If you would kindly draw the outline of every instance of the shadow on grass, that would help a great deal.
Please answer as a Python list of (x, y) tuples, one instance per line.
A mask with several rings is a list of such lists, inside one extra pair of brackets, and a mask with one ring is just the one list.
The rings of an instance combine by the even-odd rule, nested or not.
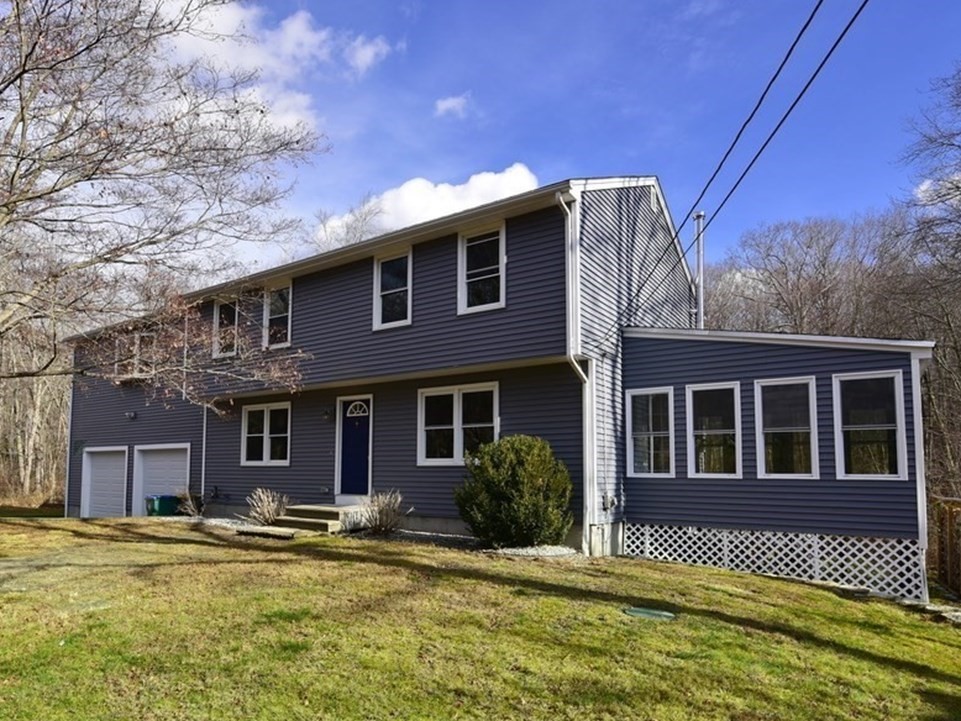
[[(794, 641), (861, 661), (884, 666), (932, 681), (961, 685), (961, 677), (912, 660), (890, 656), (850, 645), (785, 623), (762, 620), (717, 609), (672, 603), (662, 598), (623, 594), (542, 580), (519, 574), (513, 575), (466, 564), (436, 564), (416, 559), (420, 549), (429, 550), (429, 546), (419, 547), (414, 544), (393, 544), (403, 550), (396, 550), (387, 542), (371, 540), (366, 548), (346, 547), (338, 540), (335, 545), (323, 539), (291, 543), (239, 537), (222, 528), (201, 524), (188, 524), (171, 537), (168, 525), (88, 520), (68, 524), (20, 521), (10, 525), (70, 533), (74, 537), (96, 541), (196, 545), (289, 556), (293, 555), (315, 560), (342, 563), (346, 562), (403, 570), (428, 577), (453, 578), (516, 588), (577, 602), (606, 603), (618, 606), (643, 606), (671, 612), (679, 615), (704, 618), (767, 634), (781, 635)], [(930, 692), (931, 702), (949, 709), (952, 715), (943, 718), (959, 718), (961, 697)], [(189, 563), (238, 563), (205, 559)], [(259, 559), (254, 563), (277, 562), (282, 559)], [(0, 519), (0, 529), (9, 522)]]
[(951, 694), (934, 691), (926, 690), (920, 692), (919, 696), (924, 703), (939, 710), (934, 714), (930, 714), (920, 717), (921, 721), (957, 721), (961, 716), (961, 694)]

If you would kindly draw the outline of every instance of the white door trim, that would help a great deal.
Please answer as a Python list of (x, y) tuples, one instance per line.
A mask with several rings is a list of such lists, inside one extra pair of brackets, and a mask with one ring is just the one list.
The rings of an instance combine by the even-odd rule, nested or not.
[[(153, 450), (187, 450), (187, 456), (186, 464), (187, 470), (187, 483), (189, 487), (190, 473), (190, 467), (191, 444), (186, 443), (152, 444), (134, 445), (132, 496), (134, 500), (143, 498), (143, 461), (142, 452)], [(131, 516), (146, 516), (146, 510), (138, 503), (131, 503)]]
[[(373, 465), (372, 450), (374, 431), (374, 417), (373, 394), (359, 394), (360, 395), (337, 396), (335, 408), (336, 416), (335, 449), (335, 476), (334, 481), (335, 501), (336, 505), (352, 505), (361, 502), (370, 497), (372, 486), (372, 475)], [(363, 495), (341, 494), (341, 488), (342, 440), (343, 404), (358, 400), (364, 400), (368, 402), (369, 417), (368, 448), (368, 493)]]
[(81, 479), (81, 499), (80, 518), (89, 518), (90, 492), (90, 465), (89, 454), (103, 452), (124, 452), (123, 514), (126, 517), (127, 499), (127, 481), (128, 473), (129, 451), (127, 446), (99, 446), (83, 448)]

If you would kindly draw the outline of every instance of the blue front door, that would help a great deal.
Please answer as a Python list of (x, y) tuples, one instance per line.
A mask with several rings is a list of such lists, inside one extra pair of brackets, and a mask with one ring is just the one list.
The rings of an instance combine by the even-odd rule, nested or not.
[(369, 491), (371, 410), (371, 403), (369, 399), (341, 400), (340, 415), (341, 428), (340, 467), (340, 493), (347, 495), (367, 495)]

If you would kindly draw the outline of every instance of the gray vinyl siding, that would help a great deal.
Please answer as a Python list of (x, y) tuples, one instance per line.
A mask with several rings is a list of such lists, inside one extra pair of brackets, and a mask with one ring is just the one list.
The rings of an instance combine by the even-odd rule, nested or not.
[[(454, 234), (415, 244), (412, 248), (412, 321), (410, 325), (373, 330), (374, 256), (292, 279), (292, 349), (306, 354), (298, 363), (303, 387), (362, 379), (538, 358), (560, 358), (566, 353), (566, 287), (564, 217), (560, 209), (552, 207), (505, 220), (505, 307), (461, 315), (457, 314), (458, 236)], [(261, 311), (254, 308), (243, 313), (256, 326), (247, 332), (255, 348), (259, 341)], [(233, 383), (231, 392), (262, 391), (253, 383)], [(206, 303), (201, 313), (205, 323), (212, 327), (212, 303)], [(286, 355), (292, 351), (278, 349), (264, 354)]]
[[(675, 479), (626, 478), (626, 463), (620, 466), (625, 488), (627, 519), (632, 522), (872, 536), (916, 538), (918, 533), (912, 383), (910, 354), (748, 343), (625, 338), (624, 388), (629, 389), (670, 386), (674, 388)], [(839, 480), (836, 475), (833, 412), (833, 373), (899, 370), (903, 373), (908, 480)], [(816, 480), (757, 479), (754, 380), (815, 375), (816, 387), (820, 478)], [(739, 380), (740, 385), (743, 479), (688, 479), (687, 472), (685, 385)], [(622, 430), (620, 446), (626, 445)]]
[(618, 519), (623, 505), (617, 471), (623, 466), (623, 447), (618, 435), (623, 426), (622, 407), (620, 328), (628, 326), (690, 328), (690, 285), (663, 210), (655, 198), (652, 211), (652, 187), (643, 186), (589, 191), (583, 194), (580, 221), (580, 305), (582, 354), (595, 359), (595, 379), (597, 486), (599, 498), (609, 493), (620, 501), (611, 514), (603, 513), (599, 499), (596, 505), (598, 522)]
[[(396, 489), (403, 494), (405, 508), (414, 507), (413, 516), (457, 518), (452, 490), (463, 482), (464, 467), (417, 467), (417, 417), (418, 389), (495, 381), (499, 383), (501, 435), (528, 434), (544, 437), (569, 468), (576, 491), (571, 503), (579, 519), (582, 500), (582, 431), (580, 383), (568, 365), (554, 364), (527, 368), (326, 390), (311, 391), (285, 398), (275, 396), (237, 401), (235, 413), (223, 418), (208, 417), (207, 493), (217, 490), (222, 502), (239, 504), (258, 485), (272, 488), (302, 503), (329, 503), (334, 501), (336, 420), (324, 420), (324, 410), (336, 417), (336, 398), (373, 394), (373, 491)], [(242, 403), (253, 404), (291, 399), (291, 444), (289, 467), (248, 467), (240, 465)]]
[[(141, 500), (132, 498), (134, 446), (151, 444), (190, 443), (190, 485), (194, 492), (199, 491), (202, 459), (203, 424), (202, 409), (183, 400), (178, 396), (169, 398), (152, 398), (145, 394), (143, 387), (134, 383), (115, 385), (103, 380), (78, 376), (73, 383), (71, 409), (71, 430), (67, 508), (70, 516), (78, 516), (80, 509), (82, 462), (84, 448), (103, 446), (126, 446), (128, 450), (127, 471), (126, 513), (131, 513), (131, 504)], [(125, 416), (129, 412), (136, 413), (136, 418), (129, 419)]]

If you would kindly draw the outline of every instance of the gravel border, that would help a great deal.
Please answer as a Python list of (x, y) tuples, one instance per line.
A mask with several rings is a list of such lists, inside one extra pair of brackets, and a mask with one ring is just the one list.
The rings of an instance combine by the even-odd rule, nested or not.
[(521, 557), (567, 557), (579, 555), (578, 551), (570, 547), (561, 545), (541, 545), (539, 546), (494, 549), (486, 552), (488, 553), (508, 556)]

